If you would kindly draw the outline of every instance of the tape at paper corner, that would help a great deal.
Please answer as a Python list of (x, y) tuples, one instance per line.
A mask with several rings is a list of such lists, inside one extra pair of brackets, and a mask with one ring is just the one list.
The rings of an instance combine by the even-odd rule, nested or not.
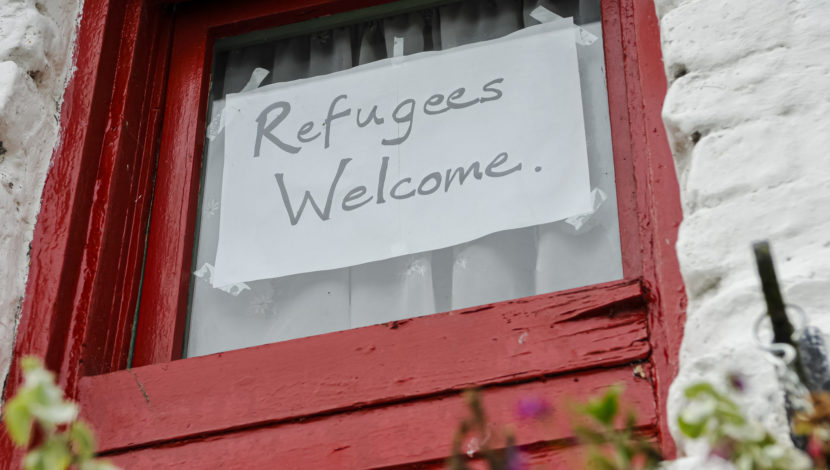
[(609, 198), (600, 188), (595, 188), (591, 191), (592, 209), (590, 212), (573, 216), (565, 219), (565, 223), (573, 227), (574, 233), (578, 234), (585, 233), (593, 229), (597, 222), (595, 215), (604, 202)]
[[(530, 16), (541, 23), (545, 23), (562, 20), (567, 19), (551, 11), (543, 6), (539, 5), (535, 9), (531, 11)], [(598, 37), (581, 27), (573, 23), (576, 44), (584, 46), (590, 45), (597, 41)], [(566, 18), (569, 20), (572, 22), (572, 18)]]
[(220, 290), (233, 296), (237, 296), (243, 292), (252, 288), (245, 283), (238, 283), (226, 285), (218, 285), (214, 282), (215, 274), (215, 267), (210, 263), (204, 263), (201, 268), (193, 272), (193, 275), (204, 280), (213, 288)]
[[(224, 100), (216, 101), (216, 105), (220, 108), (215, 117), (211, 121), (207, 127), (206, 134), (208, 140), (213, 141), (221, 132), (226, 124), (225, 120), (225, 109)], [(262, 82), (270, 72), (266, 69), (258, 67), (253, 70), (249, 79), (245, 86), (238, 93), (243, 93), (258, 88)]]

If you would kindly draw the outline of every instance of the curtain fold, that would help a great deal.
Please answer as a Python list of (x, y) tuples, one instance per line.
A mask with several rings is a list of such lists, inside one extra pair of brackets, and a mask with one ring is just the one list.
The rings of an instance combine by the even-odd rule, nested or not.
[(186, 355), (192, 356), (340, 330), (618, 279), (622, 274), (603, 56), (602, 41), (578, 48), (592, 186), (608, 197), (588, 222), (577, 227), (565, 221), (497, 233), (457, 246), (346, 268), (247, 283), (231, 292), (210, 288), (209, 277), (198, 269), (214, 262), (217, 243), (221, 195), (224, 136), (220, 126), (225, 94), (242, 91), (257, 68), (269, 71), (264, 84), (314, 77), (389, 57), (394, 53), (395, 38), (403, 38), (403, 54), (444, 49), (503, 36), (537, 22), (528, 15), (540, 2), (557, 14), (593, 22), (584, 26), (600, 36), (598, 0), (547, 1), (543, 0), (467, 0), (438, 7), (228, 51), (215, 56), (210, 123), (206, 148), (195, 269), (202, 273), (193, 279)]

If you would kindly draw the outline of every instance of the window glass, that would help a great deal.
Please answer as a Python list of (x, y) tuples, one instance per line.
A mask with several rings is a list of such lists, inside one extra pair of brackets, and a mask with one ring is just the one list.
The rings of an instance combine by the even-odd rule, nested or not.
[[(599, 0), (467, 0), (309, 31), (298, 34), (296, 25), (219, 41), (214, 52), (209, 111), (186, 342), (186, 356), (194, 356), (359, 327), (621, 279), (622, 269), (599, 5)], [(572, 17), (575, 23), (600, 39), (578, 42), (577, 50), (591, 182), (596, 210), (593, 214), (538, 226), (499, 232), (456, 246), (344, 268), (255, 281), (229, 288), (211, 288), (210, 279), (216, 254), (221, 206), (224, 141), (223, 112), (225, 95), (269, 84), (329, 74), (392, 56), (396, 37), (403, 38), (403, 54), (446, 49), (470, 43), (493, 39), (539, 23), (531, 14), (539, 5), (563, 17)]]

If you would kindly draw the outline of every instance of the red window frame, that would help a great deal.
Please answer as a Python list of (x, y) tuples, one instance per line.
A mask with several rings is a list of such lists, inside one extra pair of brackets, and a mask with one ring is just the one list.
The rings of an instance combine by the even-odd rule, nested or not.
[[(162, 133), (154, 200), (153, 221), (150, 228), (144, 284), (138, 320), (137, 338), (133, 365), (140, 366), (181, 358), (190, 280), (206, 116), (207, 112), (213, 41), (218, 37), (238, 34), (266, 27), (280, 26), (328, 14), (333, 14), (389, 2), (389, 0), (317, 0), (318, 8), (299, 10), (288, 1), (276, 6), (267, 1), (251, 1), (238, 8), (212, 7), (199, 2), (182, 5), (175, 25), (165, 113), (165, 125)], [(632, 185), (630, 167), (617, 164), (615, 169), (619, 189), (618, 202), (620, 213), (630, 217), (620, 217), (620, 230), (624, 279), (640, 279), (642, 266), (640, 249), (632, 249), (640, 243), (634, 215), (634, 192), (628, 192)], [(609, 88), (609, 106), (612, 113), (624, 110), (623, 95), (619, 89)], [(621, 139), (613, 138), (616, 159), (630, 160), (631, 150), (617, 143)], [(621, 43), (611, 40), (607, 53), (622, 57)], [(622, 71), (609, 69), (609, 82), (619, 82)], [(620, 121), (612, 119), (612, 135), (621, 135)], [(496, 309), (509, 301), (492, 304)]]
[[(471, 385), (510, 385), (529, 391), (548, 378), (568, 390), (584, 391), (619, 380), (629, 384), (628, 397), (634, 404), (653, 400), (641, 419), (653, 419), (663, 447), (672, 453), (664, 410), (670, 381), (674, 377), (684, 317), (685, 296), (674, 249), (681, 213), (677, 182), (660, 115), (666, 84), (660, 54), (658, 22), (649, 0), (602, 0), (602, 12), (624, 275), (624, 280), (431, 316), (180, 361), (190, 270), (212, 44), (214, 38), (388, 2), (384, 0), (253, 0), (228, 8), (227, 3), (203, 0), (183, 4), (161, 0), (86, 0), (77, 42), (76, 71), (65, 92), (61, 118), (62, 134), (47, 180), (31, 252), (32, 263), (13, 357), (41, 355), (98, 430), (104, 451), (115, 454), (139, 448), (272, 425), (416, 399), (425, 399), (416, 415), (374, 407), (339, 430), (346, 437), (362, 428), (360, 419), (387, 420), (411, 419), (412, 426), (423, 426), (423, 439), (448, 445), (450, 433), (438, 434), (428, 424), (452, 405), (446, 394)], [(580, 386), (557, 374), (630, 363), (647, 359), (653, 384), (645, 387), (617, 369), (585, 375)], [(259, 438), (239, 431), (208, 452), (192, 452), (206, 464), (234, 449), (240, 439)], [(512, 357), (496, 347), (524, 331), (532, 331), (534, 346)], [(354, 455), (349, 464), (391, 466), (405, 461)], [(134, 366), (145, 366), (125, 371), (138, 304)], [(9, 397), (20, 383), (20, 371), (14, 363), (5, 393)], [(495, 388), (503, 415), (512, 393)], [(314, 425), (284, 430), (305, 439)], [(3, 436), (1, 455), (12, 455), (9, 439)], [(464, 362), (446, 364), (446, 357), (466, 358)], [(566, 422), (556, 424), (565, 439)], [(141, 265), (147, 254), (143, 286)]]

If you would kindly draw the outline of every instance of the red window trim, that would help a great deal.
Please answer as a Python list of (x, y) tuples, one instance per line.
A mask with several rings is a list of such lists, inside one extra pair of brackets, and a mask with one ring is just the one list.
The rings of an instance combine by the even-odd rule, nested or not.
[[(294, 420), (352, 408), (357, 404), (374, 406), (459, 391), (473, 384), (480, 386), (513, 383), (600, 366), (609, 367), (645, 359), (650, 354), (641, 285), (637, 282), (617, 282), (590, 289), (580, 289), (560, 295), (546, 295), (485, 307), (319, 336), (168, 363), (81, 379), (80, 398), (91, 405), (86, 412), (93, 423), (111, 423), (102, 434), (101, 445), (106, 449), (122, 449), (138, 443), (173, 440), (206, 433)], [(137, 378), (155, 399), (152, 408), (136, 390)], [(160, 385), (173, 376), (187, 385), (166, 389)], [(160, 427), (124, 426), (130, 419), (142, 423), (165, 423)], [(231, 396), (233, 403), (245, 403), (244, 407), (227, 406)], [(526, 345), (518, 340), (526, 331)]]
[[(118, 434), (125, 422), (113, 408), (92, 421), (104, 425), (104, 448), (114, 450), (264, 424), (359, 406), (360, 394), (348, 395), (304, 409), (289, 404), (277, 410), (267, 407), (239, 420), (229, 416), (199, 423), (196, 430), (176, 425), (190, 397), (184, 392), (237, 380), (246, 362), (307, 352), (334, 344), (378, 337), (387, 327), (383, 325), (167, 364), (180, 350), (181, 315), (171, 320), (167, 312), (179, 312), (189, 276), (195, 189), (198, 182), (198, 165), (190, 165), (177, 182), (164, 181), (165, 165), (186, 164), (200, 158), (209, 42), (221, 22), (223, 34), (281, 22), (294, 22), (320, 15), (327, 0), (283, 2), (280, 13), (261, 18), (263, 4), (273, 9), (273, 2), (255, 1), (240, 9), (231, 21), (211, 19), (207, 0), (188, 15), (170, 60), (197, 75), (172, 74), (165, 84), (172, 26), (169, 2), (154, 0), (86, 0), (77, 46), (77, 70), (64, 94), (61, 141), (48, 176), (32, 247), (32, 263), (14, 354), (15, 360), (28, 353), (45, 357), (48, 367), (59, 371), (60, 383), (92, 413), (102, 405), (101, 392), (109, 403), (131, 403), (136, 399), (135, 383), (152, 383), (172, 396), (153, 405), (163, 411), (144, 417), (151, 422), (164, 422), (142, 437)], [(666, 87), (660, 55), (658, 26), (652, 3), (645, 0), (603, 1), (603, 23), (621, 227), (625, 281), (489, 306), (492, 312), (522, 316), (532, 304), (552, 319), (573, 307), (559, 303), (581, 298), (587, 303), (578, 318), (621, 309), (647, 322), (658, 410), (664, 409), (670, 381), (674, 377), (684, 315), (685, 296), (673, 247), (681, 214), (678, 185), (659, 114)], [(190, 203), (166, 214), (174, 237), (169, 260), (182, 269), (172, 270), (172, 293), (159, 286), (145, 285), (138, 333), (161, 340), (136, 345), (136, 363), (156, 364), (129, 371), (112, 372), (126, 367), (130, 331), (139, 294), (140, 270), (152, 197), (152, 177), (165, 89), (178, 91), (179, 100), (167, 100), (164, 119), (185, 123), (189, 138), (176, 153), (188, 158), (170, 159), (160, 155), (155, 205), (170, 204), (173, 193)], [(530, 374), (505, 379), (498, 374), (511, 372), (498, 364), (483, 364), (465, 383), (430, 385), (452, 391), (465, 385), (528, 380)], [(528, 368), (539, 377), (591, 366), (578, 360), (560, 363), (549, 355), (550, 361)], [(409, 331), (444, 322), (440, 326), (458, 324), (461, 312), (415, 319), (403, 328)], [(385, 377), (372, 372), (379, 363), (366, 362), (351, 372), (363, 383), (382, 383)], [(421, 384), (399, 395), (369, 397), (380, 402), (433, 394), (437, 389)], [(265, 389), (253, 387), (231, 399), (243, 409)], [(661, 443), (671, 452), (665, 414), (658, 412)], [(382, 2), (365, 0), (338, 1), (335, 8), (345, 10)], [(20, 383), (20, 371), (14, 363), (5, 394), (9, 397)], [(633, 348), (618, 359), (629, 362), (646, 354)], [(153, 254), (162, 240), (151, 233), (147, 249)], [(230, 398), (225, 391), (198, 401), (207, 403)], [(227, 369), (226, 375), (199, 376), (199, 370)], [(147, 271), (166, 273), (170, 266), (151, 264), (148, 258)], [(280, 376), (274, 373), (262, 386), (280, 387)], [(4, 436), (0, 453), (11, 456), (9, 439)], [(161, 141), (172, 139), (167, 127)], [(155, 319), (144, 311), (160, 312)]]
[[(173, 444), (142, 448), (114, 456), (115, 463), (128, 468), (238, 468), (242, 466), (256, 468), (307, 468), (311, 469), (392, 468), (416, 468), (443, 469), (451, 437), (464, 414), (463, 399), (457, 394), (422, 398), (411, 406), (405, 405), (377, 407), (369, 406), (348, 414), (313, 416), (306, 420), (281, 422), (255, 427), (230, 430), (212, 438), (193, 438), (182, 445), (179, 439)], [(545, 468), (579, 469), (584, 467), (584, 454), (569, 444), (572, 433), (567, 413), (554, 413), (551, 420), (543, 425), (526, 421), (516, 423), (515, 406), (520, 397), (543, 396), (557, 403), (573, 402), (596, 393), (611, 384), (622, 384), (625, 388), (622, 399), (627, 405), (637, 410), (637, 424), (645, 436), (653, 436), (657, 415), (651, 383), (633, 377), (630, 368), (618, 368), (589, 373), (555, 377), (543, 382), (528, 382), (506, 387), (495, 387), (487, 390), (486, 403), (490, 423), (514, 423), (519, 444), (535, 463), (544, 463)], [(146, 427), (156, 422), (142, 422)]]

